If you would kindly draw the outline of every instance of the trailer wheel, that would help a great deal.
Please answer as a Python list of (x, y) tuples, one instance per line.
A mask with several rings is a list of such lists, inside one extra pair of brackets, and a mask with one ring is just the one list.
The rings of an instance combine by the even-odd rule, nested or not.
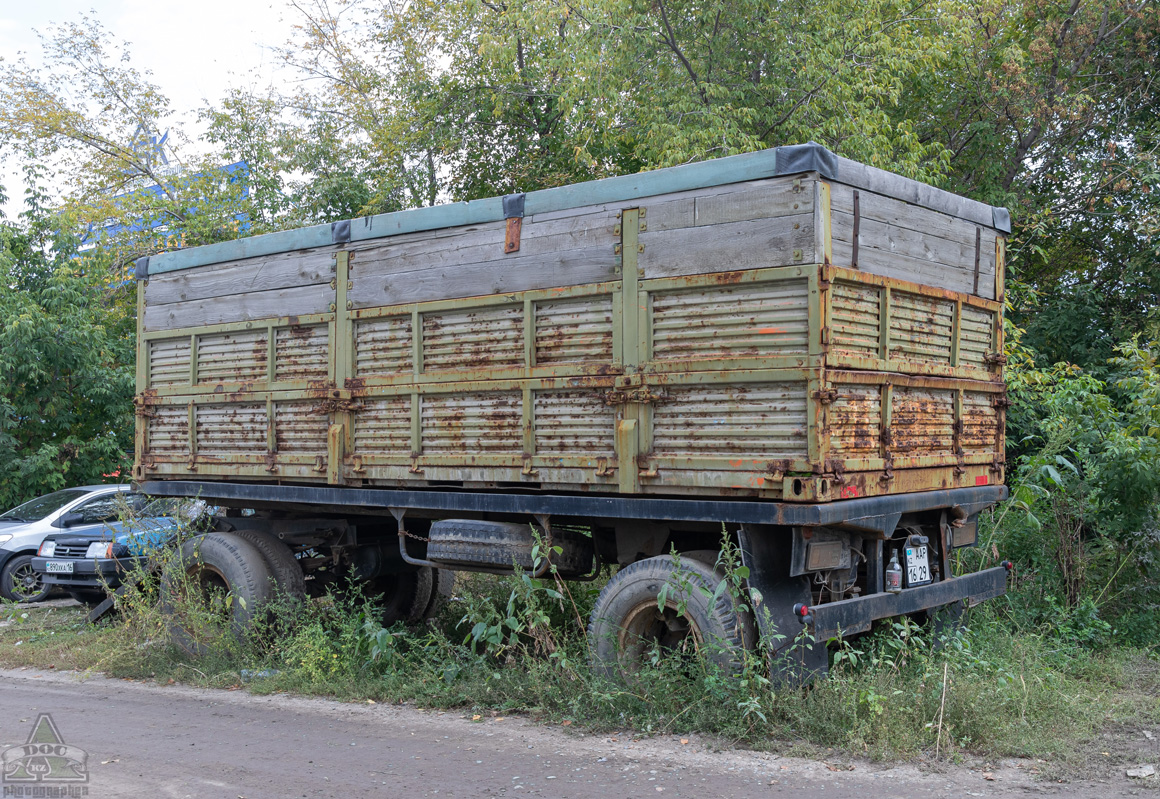
[(422, 567), (417, 569), (385, 574), (378, 576), (367, 583), (367, 593), (371, 596), (381, 595), (378, 605), (380, 609), (382, 624), (387, 627), (399, 622), (413, 623), (423, 620), (425, 611), (432, 599), (434, 576), (432, 567)]
[[(738, 609), (727, 590), (712, 598), (722, 578), (712, 567), (696, 557), (682, 557), (679, 570), (671, 557), (659, 556), (636, 562), (620, 570), (601, 591), (591, 615), (588, 630), (593, 667), (609, 679), (628, 678), (645, 662), (652, 649), (700, 653), (711, 663), (731, 673), (739, 669), (745, 648), (753, 644), (753, 625), (747, 614)], [(712, 596), (706, 597), (702, 588)]]
[[(536, 544), (532, 526), (528, 524), (492, 521), (451, 519), (434, 522), (430, 528), (426, 559), (439, 563), (489, 567), (510, 570), (514, 562), (528, 572), (533, 568), (532, 548)], [(592, 540), (578, 532), (564, 529), (552, 531), (550, 544), (563, 550), (558, 556), (554, 552), (550, 559), (561, 575), (582, 575), (591, 572), (594, 552)]]
[(421, 617), (421, 621), (431, 621), (452, 595), (455, 581), (455, 572), (447, 569), (434, 569), (434, 582), (430, 600)]
[(305, 576), (292, 551), (285, 543), (272, 534), (253, 530), (236, 530), (229, 533), (250, 543), (260, 552), (270, 571), (275, 584), (275, 592), (280, 591), (292, 599), (301, 600), (306, 596)]
[(188, 654), (199, 657), (213, 651), (221, 642), (223, 629), (235, 639), (241, 638), (261, 607), (270, 600), (272, 592), (271, 572), (262, 553), (246, 540), (232, 533), (210, 533), (194, 537), (183, 544), (175, 559), (167, 565), (162, 575), (160, 590), (160, 607), (168, 625), (169, 638), (173, 644)]

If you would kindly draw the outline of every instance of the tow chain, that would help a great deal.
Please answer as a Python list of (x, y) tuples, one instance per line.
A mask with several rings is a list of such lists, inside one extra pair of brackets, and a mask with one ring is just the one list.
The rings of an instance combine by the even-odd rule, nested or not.
[(429, 538), (420, 536), (412, 533), (404, 529), (400, 529), (399, 534), (418, 541), (425, 542), (429, 542)]

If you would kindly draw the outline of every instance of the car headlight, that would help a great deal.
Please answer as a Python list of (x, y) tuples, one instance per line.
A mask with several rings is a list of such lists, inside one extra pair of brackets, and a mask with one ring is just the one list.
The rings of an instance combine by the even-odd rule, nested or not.
[(94, 558), (107, 559), (112, 557), (112, 542), (91, 542), (86, 551), (85, 558)]
[(41, 557), (52, 557), (54, 554), (56, 545), (55, 541), (43, 541), (38, 551), (38, 555)]
[(0, 536), (0, 545), (5, 544), (13, 538), (13, 534), (5, 534)]

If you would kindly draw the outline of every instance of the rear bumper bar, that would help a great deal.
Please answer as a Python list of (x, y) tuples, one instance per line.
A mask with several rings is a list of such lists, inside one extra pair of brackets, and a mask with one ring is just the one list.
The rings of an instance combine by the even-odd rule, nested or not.
[(961, 601), (968, 607), (1006, 593), (1008, 569), (1001, 566), (923, 586), (906, 589), (897, 594), (879, 593), (812, 607), (809, 611), (813, 617), (811, 631), (816, 641), (825, 641), (840, 635), (850, 635), (868, 630), (874, 620), (931, 609)]

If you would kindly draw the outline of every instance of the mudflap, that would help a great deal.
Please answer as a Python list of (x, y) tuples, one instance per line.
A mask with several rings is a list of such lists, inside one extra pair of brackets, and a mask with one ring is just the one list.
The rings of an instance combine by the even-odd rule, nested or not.
[(741, 525), (738, 535), (743, 565), (749, 569), (748, 585), (760, 637), (770, 648), (770, 679), (778, 685), (800, 685), (825, 675), (828, 669), (828, 656), (825, 640), (815, 640), (794, 610), (796, 604), (810, 605), (812, 599), (808, 576), (790, 577), (791, 533), (788, 528), (768, 525)]

